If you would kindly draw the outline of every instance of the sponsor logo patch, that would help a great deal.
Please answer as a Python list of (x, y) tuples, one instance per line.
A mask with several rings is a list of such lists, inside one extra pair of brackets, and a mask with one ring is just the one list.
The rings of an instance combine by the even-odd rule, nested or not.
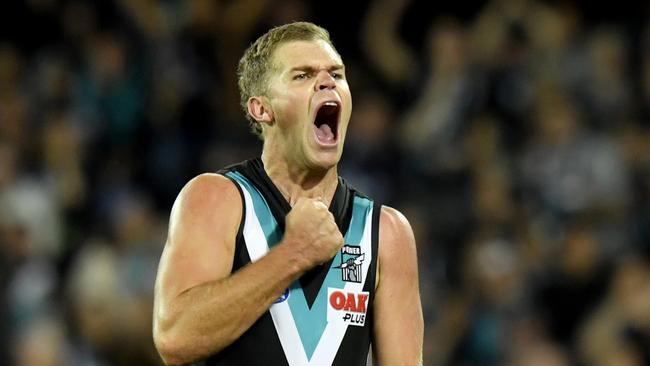
[(369, 298), (369, 292), (350, 292), (335, 288), (328, 288), (328, 299), (327, 318), (328, 322), (343, 322), (349, 325), (360, 326), (364, 326)]

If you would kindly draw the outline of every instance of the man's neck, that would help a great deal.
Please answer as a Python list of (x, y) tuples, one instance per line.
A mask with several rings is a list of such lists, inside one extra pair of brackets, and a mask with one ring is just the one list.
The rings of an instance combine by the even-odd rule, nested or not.
[(291, 206), (301, 197), (316, 198), (322, 200), (325, 204), (329, 206), (337, 187), (338, 181), (338, 175), (336, 166), (326, 170), (311, 170), (291, 163), (280, 157), (273, 157), (265, 151), (262, 155), (262, 160), (267, 174)]

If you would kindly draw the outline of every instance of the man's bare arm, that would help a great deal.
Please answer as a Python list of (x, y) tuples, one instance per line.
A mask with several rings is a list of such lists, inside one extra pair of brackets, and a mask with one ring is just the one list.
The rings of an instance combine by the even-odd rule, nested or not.
[(383, 207), (380, 218), (379, 241), (379, 279), (375, 298), (374, 329), (375, 340), (373, 346), (375, 365), (422, 365), (423, 319), (419, 293), (415, 237), (409, 223), (401, 213), (389, 207)]
[[(286, 234), (281, 243), (258, 261), (231, 274), (236, 237), (243, 211), (239, 191), (229, 179), (215, 174), (204, 174), (191, 181), (181, 192), (172, 210), (168, 239), (160, 261), (156, 283), (154, 310), (154, 342), (164, 361), (169, 364), (183, 364), (202, 359), (223, 349), (240, 337), (272, 304), (290, 284), (309, 268), (322, 261), (324, 256), (335, 253), (340, 244), (334, 243), (340, 235), (334, 223), (316, 228), (311, 226), (332, 217), (322, 203), (309, 200), (298, 201), (287, 219)], [(336, 232), (331, 232), (333, 226)]]

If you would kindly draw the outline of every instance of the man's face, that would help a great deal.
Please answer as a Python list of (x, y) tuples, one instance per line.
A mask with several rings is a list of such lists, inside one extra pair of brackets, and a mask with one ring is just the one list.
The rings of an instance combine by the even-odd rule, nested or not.
[(326, 41), (293, 41), (281, 45), (274, 51), (273, 60), (276, 69), (272, 74), (267, 95), (276, 122), (266, 130), (265, 135), (265, 143), (274, 144), (270, 148), (279, 150), (288, 162), (311, 169), (329, 169), (337, 164), (341, 156), (352, 106), (350, 90), (345, 77), (345, 71), (341, 58), (333, 48)]

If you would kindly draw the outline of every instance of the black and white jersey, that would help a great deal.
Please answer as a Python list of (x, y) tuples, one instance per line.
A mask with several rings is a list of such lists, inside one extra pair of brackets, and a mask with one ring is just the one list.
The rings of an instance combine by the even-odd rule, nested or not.
[[(380, 205), (358, 192), (340, 177), (330, 209), (340, 230), (344, 235), (345, 244), (330, 262), (315, 267), (289, 286), (282, 295), (241, 337), (228, 347), (205, 361), (206, 365), (353, 365), (357, 366), (366, 365), (369, 348), (371, 343), (373, 322), (372, 318), (378, 247), (378, 230)], [(282, 240), (286, 217), (291, 207), (265, 172), (261, 159), (256, 158), (227, 168), (219, 172), (232, 180), (240, 190), (243, 206), (243, 214), (237, 239), (233, 267), (233, 273), (250, 262), (257, 261)]]

